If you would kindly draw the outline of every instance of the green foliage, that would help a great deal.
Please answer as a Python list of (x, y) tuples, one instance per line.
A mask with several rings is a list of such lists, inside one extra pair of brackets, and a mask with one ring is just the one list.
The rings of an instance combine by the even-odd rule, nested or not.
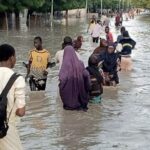
[(7, 10), (7, 6), (6, 6), (1, 3), (0, 4), (0, 12), (3, 12)]
[(44, 5), (45, 1), (46, 0), (1, 0), (0, 3), (0, 12), (4, 12), (4, 11), (8, 12), (19, 11), (17, 12), (21, 11), (26, 8), (38, 8)]
[(150, 0), (132, 0), (131, 2), (132, 6), (145, 8), (149, 8), (150, 10)]
[[(51, 7), (51, 0), (0, 0), (0, 12), (5, 12), (21, 11), (26, 8), (29, 9), (36, 10), (34, 11), (46, 12), (50, 11)], [(65, 10), (79, 8), (85, 8), (85, 6), (86, 0), (54, 0), (54, 10)], [(137, 7), (150, 8), (150, 0), (124, 0), (124, 6), (128, 6), (130, 1), (130, 5), (133, 7)], [(103, 8), (110, 9), (114, 9), (118, 8), (119, 0), (103, 0)], [(96, 8), (100, 8), (101, 4), (101, 0), (88, 0), (88, 7), (90, 8), (94, 7)], [(123, 2), (123, 0), (120, 1)]]
[(2, 0), (1, 3), (1, 5), (4, 7), (0, 8), (0, 11), (11, 11), (9, 12), (16, 11), (23, 10), (24, 8), (22, 5), (20, 0)]
[(43, 6), (45, 2), (45, 0), (21, 0), (23, 5), (27, 8), (38, 8)]
[(70, 9), (81, 8), (85, 7), (85, 0), (55, 0), (54, 3), (54, 7), (55, 5), (54, 9), (59, 10), (66, 10)]
[[(104, 9), (118, 9), (119, 1), (120, 0), (102, 0), (102, 4)], [(93, 7), (94, 6), (97, 8), (101, 8), (101, 0), (88, 0), (89, 5), (88, 3), (89, 8)]]

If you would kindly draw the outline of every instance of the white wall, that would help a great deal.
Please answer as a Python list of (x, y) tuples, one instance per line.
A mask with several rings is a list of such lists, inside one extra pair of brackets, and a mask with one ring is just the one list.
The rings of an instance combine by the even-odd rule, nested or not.
[[(71, 17), (85, 17), (86, 15), (86, 9), (84, 8), (82, 9), (76, 9), (68, 10), (68, 16)], [(65, 16), (66, 15), (66, 11), (62, 11), (63, 15)]]

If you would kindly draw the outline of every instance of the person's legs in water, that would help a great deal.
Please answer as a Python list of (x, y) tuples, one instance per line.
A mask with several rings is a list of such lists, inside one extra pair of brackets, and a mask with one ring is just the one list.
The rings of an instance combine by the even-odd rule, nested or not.
[(96, 43), (98, 43), (99, 37), (96, 37), (95, 40)]
[(111, 86), (117, 86), (115, 85), (119, 84), (119, 80), (118, 73), (116, 72), (112, 75), (110, 76), (112, 76), (111, 79)]
[(90, 99), (89, 102), (90, 103), (96, 104), (101, 103), (101, 95), (97, 96), (95, 96)]
[(116, 81), (111, 81), (113, 87), (114, 86), (115, 88), (116, 84)]
[(132, 60), (131, 57), (122, 57), (121, 62), (121, 69), (125, 71), (131, 71), (133, 68), (132, 64)]
[(47, 79), (42, 79), (38, 81), (37, 80), (37, 85), (38, 91), (45, 90), (46, 89), (46, 85)]
[(93, 36), (93, 43), (95, 43), (95, 38)]
[(104, 82), (104, 86), (110, 86), (111, 82), (111, 79), (109, 75), (109, 72), (104, 72), (104, 79), (105, 77)]
[(36, 91), (36, 84), (34, 78), (35, 77), (30, 77), (29, 80), (29, 84), (31, 92), (32, 91)]
[(38, 81), (39, 80), (34, 79), (34, 77), (30, 77), (29, 82), (31, 92), (32, 91), (38, 91), (45, 90), (46, 86), (46, 83), (47, 79), (42, 79)]

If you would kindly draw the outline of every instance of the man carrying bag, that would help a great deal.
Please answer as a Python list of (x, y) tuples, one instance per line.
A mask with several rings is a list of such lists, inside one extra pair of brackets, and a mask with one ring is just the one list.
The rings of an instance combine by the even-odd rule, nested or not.
[(0, 116), (5, 120), (4, 125), (1, 118), (1, 120), (0, 127), (1, 125), (0, 132), (0, 150), (23, 150), (20, 140), (16, 126), (16, 120), (17, 116), (21, 117), (24, 116), (25, 112), (25, 81), (23, 77), (18, 75), (14, 73), (12, 69), (15, 65), (16, 61), (15, 51), (13, 47), (7, 44), (4, 44), (0, 46), (0, 109), (2, 110)]

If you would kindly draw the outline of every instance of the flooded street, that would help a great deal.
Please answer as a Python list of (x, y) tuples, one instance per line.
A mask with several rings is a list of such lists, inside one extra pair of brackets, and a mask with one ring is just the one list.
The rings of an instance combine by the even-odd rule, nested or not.
[[(58, 66), (50, 69), (49, 74), (46, 92), (30, 92), (27, 84), (27, 109), (25, 117), (22, 118), (19, 128), (22, 142), (25, 150), (116, 150), (146, 150), (150, 149), (150, 97), (149, 91), (150, 87), (150, 39), (150, 16), (144, 16), (136, 17), (136, 19), (124, 22), (123, 24), (129, 32), (131, 37), (137, 42), (136, 48), (132, 54), (134, 69), (132, 72), (119, 72), (120, 82), (117, 88), (104, 88), (104, 92), (102, 102), (101, 104), (89, 104), (89, 109), (87, 112), (77, 111), (69, 111), (63, 110), (58, 90)], [(42, 28), (27, 29), (23, 21), (20, 31), (12, 30), (8, 32), (0, 29), (0, 43), (7, 42), (15, 47), (17, 52), (17, 62), (15, 70), (25, 76), (26, 72), (22, 65), (22, 61), (27, 61), (28, 51), (33, 48), (33, 41), (34, 37), (40, 35), (43, 39), (43, 46), (51, 52), (52, 57), (55, 55), (56, 51), (60, 50), (62, 41), (64, 36), (68, 35), (74, 38), (79, 35), (82, 34), (84, 38), (84, 42), (82, 47), (83, 51), (80, 52), (81, 56), (86, 64), (89, 56), (92, 52), (92, 51), (96, 46), (92, 45), (90, 37), (87, 33), (87, 24), (85, 20), (70, 20), (67, 26), (56, 22), (52, 30), (48, 27)], [(121, 32), (115, 29), (113, 23), (110, 24), (115, 37)]]

